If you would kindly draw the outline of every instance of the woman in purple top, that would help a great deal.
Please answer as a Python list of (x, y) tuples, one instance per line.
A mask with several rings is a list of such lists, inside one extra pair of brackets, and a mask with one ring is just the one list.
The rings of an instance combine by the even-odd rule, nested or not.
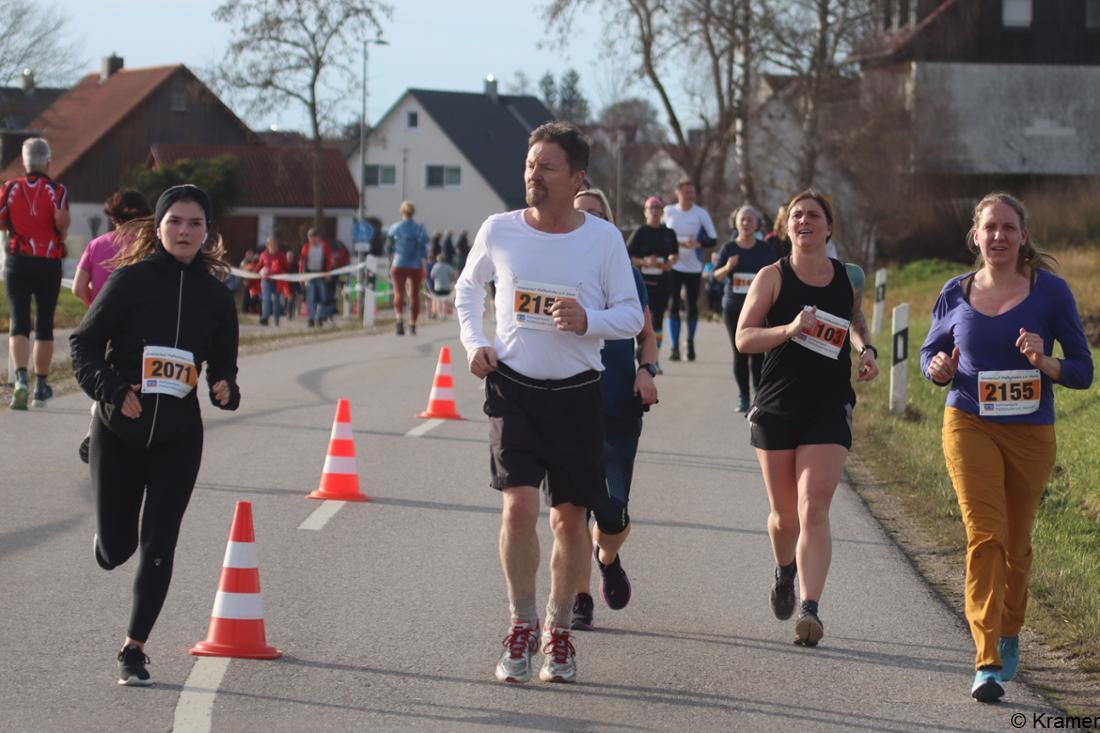
[(72, 293), (89, 306), (105, 283), (113, 268), (108, 263), (118, 252), (124, 243), (117, 239), (116, 232), (118, 226), (130, 220), (151, 215), (152, 211), (145, 196), (138, 191), (126, 189), (115, 192), (104, 205), (104, 212), (112, 226), (112, 230), (92, 240), (87, 246), (78, 264), (72, 287)]
[[(993, 193), (979, 201), (966, 242), (978, 258), (978, 270), (948, 281), (933, 308), (931, 329), (921, 349), (921, 370), (935, 385), (950, 386), (943, 423), (943, 449), (967, 534), (965, 611), (976, 646), (976, 673), (970, 694), (980, 702), (994, 702), (1004, 695), (1003, 683), (1015, 675), (1019, 660), (1018, 636), (1026, 611), (1033, 520), (1055, 461), (1053, 383), (1082, 390), (1092, 384), (1093, 366), (1073, 295), (1065, 281), (1051, 272), (1056, 262), (1030, 243), (1024, 206), (1009, 194)], [(1054, 341), (1061, 343), (1064, 359), (1052, 358)]]

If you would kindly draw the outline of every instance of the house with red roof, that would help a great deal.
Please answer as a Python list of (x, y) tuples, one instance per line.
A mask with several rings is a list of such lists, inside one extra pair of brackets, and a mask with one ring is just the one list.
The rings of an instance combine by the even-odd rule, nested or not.
[[(101, 209), (107, 198), (121, 186), (129, 169), (143, 165), (165, 165), (183, 158), (202, 158), (228, 154), (239, 160), (242, 195), (237, 207), (217, 224), (232, 252), (243, 252), (274, 232), (287, 247), (299, 245), (312, 218), (312, 184), (309, 172), (310, 151), (302, 147), (268, 146), (184, 65), (127, 69), (118, 55), (103, 59), (100, 73), (90, 74), (59, 96), (27, 123), (24, 132), (46, 137), (54, 151), (49, 174), (69, 187), (72, 221), (68, 239), (70, 255), (79, 256), (86, 242), (109, 228)], [(357, 190), (341, 155), (326, 153), (323, 189), (328, 235), (349, 241), (358, 198)], [(18, 155), (0, 168), (0, 181), (24, 174)]]

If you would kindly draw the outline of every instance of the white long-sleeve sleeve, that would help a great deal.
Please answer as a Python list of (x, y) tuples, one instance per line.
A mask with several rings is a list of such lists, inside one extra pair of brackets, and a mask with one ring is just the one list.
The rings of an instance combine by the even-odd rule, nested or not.
[(479, 348), (491, 345), (484, 333), (483, 322), (486, 287), (494, 278), (495, 270), (486, 242), (485, 233), (488, 221), (479, 230), (464, 267), (455, 287), (455, 306), (460, 326), (460, 339), (467, 352), (468, 359)]
[(586, 308), (588, 328), (584, 336), (595, 337), (603, 339), (626, 339), (633, 338), (641, 331), (644, 324), (644, 315), (640, 305), (628, 255), (625, 247), (608, 250), (604, 264), (607, 295), (607, 303), (604, 309)]

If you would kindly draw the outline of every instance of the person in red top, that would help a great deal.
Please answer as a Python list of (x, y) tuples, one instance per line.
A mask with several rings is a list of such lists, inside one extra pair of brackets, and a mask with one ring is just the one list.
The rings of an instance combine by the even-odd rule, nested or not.
[[(301, 273), (323, 273), (332, 269), (332, 255), (329, 246), (322, 238), (319, 230), (315, 228), (310, 228), (307, 233), (307, 241), (300, 249), (299, 267)], [(308, 326), (320, 325), (323, 320), (324, 288), (323, 278), (317, 277), (305, 282), (308, 318)]]
[(53, 353), (53, 322), (61, 281), (61, 264), (66, 252), (64, 243), (70, 224), (67, 189), (47, 176), (51, 153), (47, 140), (33, 137), (23, 143), (22, 154), (26, 175), (7, 181), (0, 190), (0, 226), (8, 231), (9, 241), (5, 259), (4, 274), (8, 300), (11, 311), (9, 346), (16, 368), (14, 390), (10, 405), (11, 409), (26, 410), (29, 393), (27, 369), (31, 351), (29, 337), (31, 328), (30, 307), (33, 295), (36, 312), (33, 362), (36, 378), (33, 406), (43, 407), (53, 394), (47, 378)]
[(282, 312), (282, 292), (279, 281), (271, 279), (271, 275), (283, 274), (289, 271), (289, 266), (286, 255), (274, 237), (268, 237), (265, 244), (265, 250), (260, 254), (258, 262), (261, 276), (262, 308), (260, 324), (266, 326), (274, 313), (275, 325), (278, 326)]

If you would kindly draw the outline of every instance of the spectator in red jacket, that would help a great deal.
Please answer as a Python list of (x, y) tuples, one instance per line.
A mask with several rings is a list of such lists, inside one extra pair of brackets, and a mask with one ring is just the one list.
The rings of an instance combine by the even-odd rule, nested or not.
[(47, 379), (53, 352), (53, 322), (61, 281), (61, 262), (65, 255), (65, 242), (70, 223), (67, 189), (46, 175), (52, 153), (45, 138), (30, 138), (22, 146), (22, 158), (27, 175), (8, 180), (0, 191), (0, 226), (9, 232), (9, 244), (5, 259), (4, 275), (10, 312), (9, 350), (16, 368), (11, 409), (26, 410), (29, 392), (27, 368), (30, 360), (31, 300), (33, 295), (36, 310), (33, 362), (36, 378), (33, 402), (34, 406), (44, 406), (53, 393)]
[(281, 281), (274, 280), (269, 276), (288, 273), (289, 269), (286, 253), (282, 250), (274, 237), (268, 237), (265, 244), (265, 250), (260, 254), (258, 262), (261, 276), (262, 308), (260, 324), (266, 326), (270, 317), (274, 315), (275, 325), (278, 326), (282, 312), (282, 292), (279, 286)]
[[(321, 273), (330, 271), (333, 267), (331, 250), (326, 242), (322, 238), (319, 230), (315, 228), (310, 228), (307, 233), (307, 241), (300, 249), (300, 271), (304, 273)], [(320, 325), (323, 320), (324, 282), (322, 277), (316, 277), (305, 282), (308, 318), (308, 326)]]

